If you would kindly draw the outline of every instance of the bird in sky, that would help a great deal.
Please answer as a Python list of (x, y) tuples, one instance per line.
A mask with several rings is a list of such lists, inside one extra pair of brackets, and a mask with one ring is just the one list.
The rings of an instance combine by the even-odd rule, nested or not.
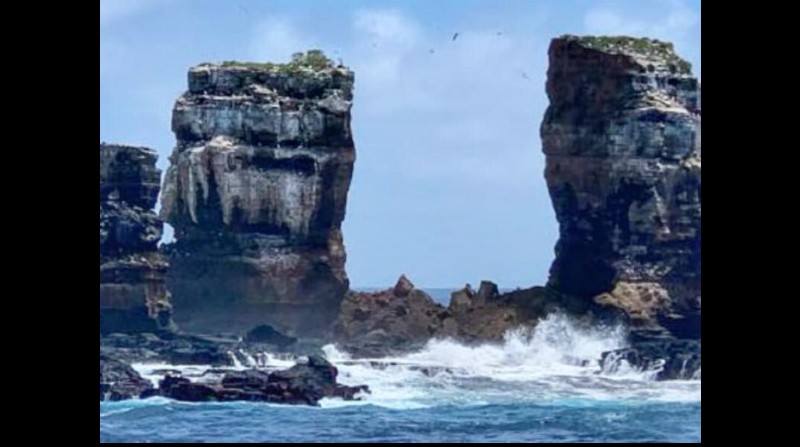
[(458, 32), (456, 32), (453, 37), (452, 40), (454, 43), (457, 40), (460, 35), (460, 33)]

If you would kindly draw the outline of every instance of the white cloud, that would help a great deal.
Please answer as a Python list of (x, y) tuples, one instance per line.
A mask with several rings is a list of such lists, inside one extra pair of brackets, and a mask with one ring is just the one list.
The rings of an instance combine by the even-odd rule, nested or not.
[[(606, 7), (597, 7), (586, 13), (584, 17), (584, 30), (590, 34), (625, 35), (656, 38), (674, 43), (679, 54), (685, 58), (699, 59), (700, 24), (701, 20), (700, 14), (692, 9), (682, 0), (659, 0), (652, 3), (653, 7), (649, 12), (657, 11), (656, 19), (652, 15), (645, 18), (629, 12), (624, 12)], [(696, 66), (693, 71), (699, 77), (701, 73), (700, 66)]]
[(682, 41), (690, 37), (690, 33), (700, 24), (700, 14), (690, 9), (682, 0), (661, 0), (655, 3), (656, 8), (666, 9), (664, 14), (660, 14), (658, 19), (637, 17), (607, 8), (593, 8), (584, 17), (584, 25), (587, 32), (594, 34), (628, 35), (654, 37), (672, 41)]
[(107, 26), (113, 22), (134, 16), (151, 8), (157, 5), (162, 6), (169, 0), (100, 0), (100, 27)]
[(395, 51), (410, 51), (419, 41), (421, 33), (418, 25), (397, 10), (362, 10), (355, 12), (354, 27), (356, 31), (364, 35), (364, 43), (371, 46), (380, 47), (384, 49), (389, 48)]
[[(401, 136), (388, 147), (383, 144), (373, 150), (381, 150), (380, 157), (408, 178), (423, 178), (445, 182), (453, 178), (468, 183), (479, 183), (486, 188), (498, 187), (531, 186), (537, 157), (536, 141), (538, 130), (534, 90), (543, 88), (546, 67), (534, 58), (521, 58), (521, 54), (536, 54), (535, 46), (541, 42), (528, 36), (499, 35), (496, 30), (464, 28), (454, 42), (451, 33), (426, 32), (410, 17), (396, 10), (362, 10), (355, 14), (353, 23), (354, 47), (348, 52), (346, 62), (355, 70), (357, 78), (356, 118), (369, 115), (371, 122), (387, 126), (379, 131), (356, 129), (362, 145), (371, 143), (370, 134), (385, 136), (384, 132)], [(362, 158), (377, 158), (377, 154), (369, 153)], [(479, 166), (492, 167), (475, 171)]]
[(284, 17), (270, 17), (260, 22), (255, 28), (250, 50), (250, 56), (253, 60), (260, 61), (283, 62), (288, 61), (292, 54), (311, 49), (313, 40), (299, 31), (292, 21)]
[[(353, 20), (353, 31), (356, 38), (350, 53), (351, 64), (357, 63), (359, 82), (366, 91), (368, 96), (379, 92), (371, 88), (387, 84), (392, 85), (402, 82), (404, 61), (415, 52), (419, 52), (422, 38), (421, 32), (417, 24), (396, 10), (381, 10), (372, 9), (356, 11)], [(407, 91), (406, 100), (411, 101), (423, 100)], [(392, 108), (393, 104), (384, 102), (385, 108)]]

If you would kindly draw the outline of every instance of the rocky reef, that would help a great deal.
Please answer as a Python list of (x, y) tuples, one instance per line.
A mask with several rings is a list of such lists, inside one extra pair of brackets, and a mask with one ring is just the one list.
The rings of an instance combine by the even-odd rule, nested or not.
[(100, 401), (117, 401), (130, 399), (139, 397), (144, 393), (152, 392), (153, 388), (152, 384), (147, 380), (141, 377), (130, 365), (119, 360), (100, 353)]
[[(247, 370), (236, 370), (216, 368), (206, 369), (200, 376), (191, 378), (183, 376), (180, 371), (171, 369), (155, 370), (154, 374), (163, 376), (156, 389), (149, 380), (144, 378), (125, 361), (112, 354), (100, 351), (100, 401), (114, 401), (161, 396), (180, 401), (202, 402), (213, 401), (253, 401), (283, 404), (317, 406), (322, 398), (337, 398), (348, 401), (359, 400), (371, 391), (366, 385), (348, 386), (337, 383), (338, 369), (325, 359), (317, 355), (311, 355), (299, 360), (290, 369), (269, 371), (262, 368), (254, 368)], [(172, 363), (186, 365), (178, 361)]]
[(267, 324), (288, 335), (325, 336), (350, 285), (345, 270), (346, 255), (341, 230), (356, 153), (350, 126), (354, 79), (353, 71), (330, 62), (319, 51), (296, 55), (289, 64), (256, 64), (229, 62), (218, 65), (205, 64), (190, 69), (188, 77), (189, 89), (174, 105), (173, 130), (178, 140), (164, 184), (162, 218), (174, 227), (176, 241), (165, 250), (172, 265), (167, 278), (176, 311), (176, 322), (186, 330), (205, 333), (226, 332), (245, 333), (257, 326)]
[(421, 348), (432, 338), (438, 336), (453, 336), (457, 333), (456, 323), (447, 309), (437, 303), (425, 292), (417, 289), (407, 277), (401, 276), (395, 287), (375, 293), (350, 292), (341, 307), (341, 311), (335, 327), (335, 339), (341, 347), (355, 357), (378, 357), (405, 352)]
[(655, 380), (685, 380), (700, 379), (701, 363), (701, 344), (699, 340), (660, 340), (634, 343), (632, 347), (604, 353), (600, 362), (603, 372), (608, 373), (615, 373), (624, 367), (633, 368), (640, 371), (652, 371)]
[(634, 328), (634, 340), (650, 340), (678, 338), (700, 339), (701, 233), (701, 153), (700, 86), (687, 63), (676, 54), (672, 44), (647, 39), (566, 36), (552, 41), (547, 86), (550, 105), (540, 130), (546, 160), (546, 178), (561, 231), (548, 285), (564, 295), (578, 297), (621, 310)]
[(416, 287), (404, 274), (393, 288), (377, 292), (350, 292), (344, 302), (335, 327), (335, 342), (355, 358), (374, 358), (405, 353), (421, 349), (429, 340), (448, 338), (467, 344), (479, 344), (489, 342), (502, 342), (507, 331), (523, 326), (534, 327), (538, 320), (553, 312), (568, 308), (576, 314), (586, 314), (589, 308), (580, 300), (566, 301), (559, 295), (543, 287), (527, 289), (501, 294), (496, 284), (484, 280), (476, 292), (470, 285), (453, 293), (448, 308), (435, 302), (431, 296)]
[(160, 187), (161, 173), (156, 167), (157, 154), (150, 149), (115, 145), (100, 144), (100, 334), (114, 332), (155, 332), (172, 328), (169, 295), (165, 287), (167, 264), (156, 247), (162, 235), (162, 224), (153, 210), (156, 203)]
[(219, 382), (210, 383), (194, 382), (186, 378), (169, 376), (160, 381), (158, 391), (145, 394), (147, 398), (152, 395), (160, 395), (181, 401), (203, 402), (208, 401), (253, 401), (295, 405), (304, 405), (317, 406), (322, 398), (339, 398), (346, 401), (359, 400), (363, 394), (370, 393), (367, 386), (346, 386), (337, 383), (338, 369), (320, 356), (309, 356), (306, 362), (299, 363), (287, 370), (268, 372), (257, 369), (227, 372)]

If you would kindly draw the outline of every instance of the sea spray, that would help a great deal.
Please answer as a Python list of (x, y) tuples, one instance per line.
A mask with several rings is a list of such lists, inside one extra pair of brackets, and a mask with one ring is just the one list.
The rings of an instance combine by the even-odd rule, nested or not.
[(480, 405), (512, 401), (547, 402), (562, 402), (566, 398), (574, 401), (621, 400), (643, 397), (666, 401), (700, 401), (700, 382), (675, 384), (668, 382), (653, 382), (659, 370), (637, 371), (624, 361), (612, 362), (614, 366), (600, 365), (601, 354), (626, 347), (626, 329), (622, 326), (587, 326), (561, 314), (553, 314), (542, 320), (533, 330), (520, 329), (509, 332), (502, 343), (468, 346), (449, 339), (432, 340), (421, 351), (401, 356), (355, 360), (331, 345), (324, 348), (327, 357), (339, 367), (341, 381), (346, 384), (368, 383), (373, 392), (366, 402), (389, 408), (419, 408), (442, 405)]
[[(643, 399), (670, 402), (700, 402), (699, 372), (694, 381), (654, 382), (657, 370), (640, 371), (630, 367), (624, 359), (613, 359), (613, 352), (601, 363), (603, 353), (626, 348), (626, 329), (622, 326), (588, 326), (562, 314), (553, 314), (539, 322), (535, 329), (519, 329), (509, 332), (502, 342), (469, 346), (449, 339), (433, 339), (420, 351), (405, 355), (371, 359), (354, 359), (331, 344), (323, 348), (326, 356), (339, 369), (339, 381), (346, 385), (368, 384), (373, 393), (363, 402), (322, 401), (323, 408), (369, 405), (400, 410), (429, 408), (443, 406), (476, 406), (507, 403), (588, 405), (587, 402), (631, 402)], [(233, 356), (248, 359), (246, 363), (264, 370), (287, 369), (299, 358), (291, 356), (281, 356), (265, 352), (243, 353)], [(211, 380), (202, 367), (134, 364), (134, 368), (155, 383), (159, 377), (154, 372), (161, 369), (179, 370), (192, 380)], [(240, 362), (233, 369), (243, 369), (249, 367)]]

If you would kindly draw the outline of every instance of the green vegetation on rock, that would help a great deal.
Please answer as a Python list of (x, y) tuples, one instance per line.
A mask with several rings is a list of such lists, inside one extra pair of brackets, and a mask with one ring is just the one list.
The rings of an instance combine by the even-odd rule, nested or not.
[(657, 59), (662, 60), (665, 64), (674, 65), (677, 72), (684, 74), (690, 74), (692, 67), (690, 63), (680, 57), (676, 54), (672, 43), (660, 41), (655, 39), (641, 38), (637, 38), (625, 36), (565, 36), (566, 39), (575, 41), (586, 47), (600, 51), (616, 54), (626, 54), (639, 55), (651, 59)]
[(276, 71), (276, 72), (297, 74), (306, 71), (320, 71), (333, 68), (337, 65), (325, 55), (323, 51), (319, 50), (310, 50), (305, 53), (301, 52), (293, 54), (291, 61), (283, 64), (269, 63), (242, 62), (238, 61), (225, 61), (220, 65), (225, 68), (236, 67), (241, 67), (255, 70)]

